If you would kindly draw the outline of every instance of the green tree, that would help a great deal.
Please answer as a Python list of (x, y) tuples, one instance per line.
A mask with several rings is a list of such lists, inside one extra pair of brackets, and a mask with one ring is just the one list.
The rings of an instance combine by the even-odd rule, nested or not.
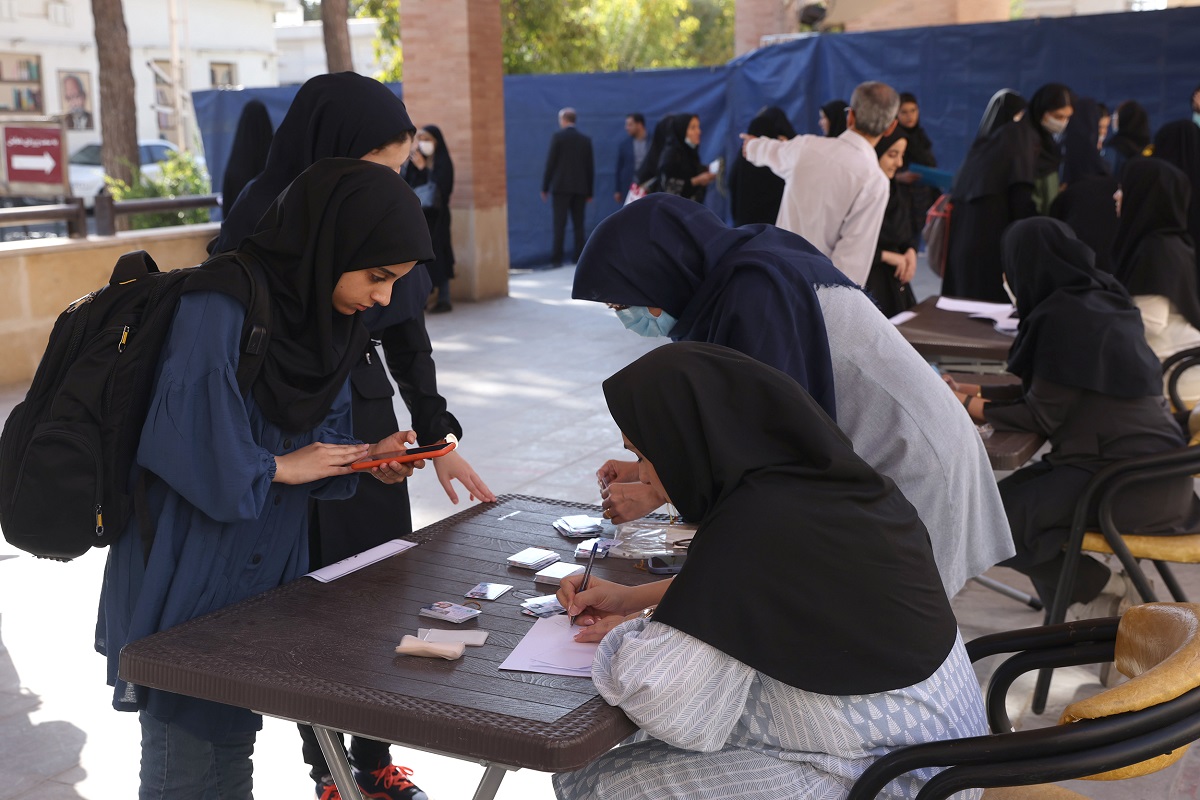
[[(501, 0), (503, 31), (503, 63), (506, 74), (617, 71), (644, 68), (708, 66), (723, 63), (733, 57), (734, 21), (734, 0)], [(399, 0), (361, 0), (351, 6), (359, 16), (381, 19), (381, 27), (375, 43), (377, 57), (383, 67), (379, 77), (384, 80), (401, 80), (402, 70)]]

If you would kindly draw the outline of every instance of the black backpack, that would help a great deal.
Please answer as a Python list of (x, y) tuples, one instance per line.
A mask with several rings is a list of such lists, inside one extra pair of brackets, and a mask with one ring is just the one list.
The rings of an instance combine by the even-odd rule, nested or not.
[(11, 413), (0, 436), (0, 524), (7, 542), (36, 556), (66, 561), (115, 541), (127, 527), (135, 508), (143, 520), (143, 549), (148, 555), (153, 529), (145, 524), (145, 480), (130, 481), (161, 352), (182, 293), (218, 290), (237, 298), (247, 310), (237, 377), (243, 395), (248, 392), (261, 366), (269, 336), (269, 289), (260, 267), (224, 253), (195, 268), (161, 272), (146, 251), (135, 251), (119, 258), (108, 284), (72, 303), (58, 318), (26, 398)]

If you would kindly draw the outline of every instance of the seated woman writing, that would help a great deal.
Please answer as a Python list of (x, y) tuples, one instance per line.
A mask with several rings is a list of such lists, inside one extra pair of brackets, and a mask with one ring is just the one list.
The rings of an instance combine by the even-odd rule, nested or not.
[[(1027, 430), (1047, 436), (1053, 449), (1041, 461), (1002, 480), (999, 486), (1018, 555), (1003, 564), (1028, 574), (1045, 603), (1053, 600), (1076, 501), (1094, 473), (1117, 460), (1183, 447), (1182, 431), (1168, 411), (1162, 393), (1159, 362), (1145, 341), (1139, 312), (1116, 278), (1094, 268), (1093, 253), (1061, 222), (1040, 217), (1015, 223), (1005, 235), (1002, 254), (1006, 284), (1012, 289), (1021, 323), (1009, 355), (1008, 370), (1023, 380), (1017, 401), (1000, 404), (1001, 391), (947, 381), (974, 418), (990, 422), (997, 430)], [(1115, 507), (1115, 519), (1122, 533), (1169, 534), (1193, 529), (1199, 510), (1190, 476), (1140, 483), (1129, 488)], [(1075, 619), (1118, 615), (1129, 602), (1132, 586), (1094, 558), (1082, 558), (1069, 612)]]
[[(595, 580), (581, 593), (577, 577), (564, 580), (558, 599), (585, 626), (576, 639), (595, 641), (603, 621), (658, 603), (650, 618), (628, 619), (604, 636), (594, 661), (593, 678), (603, 698), (622, 709), (644, 732), (579, 771), (554, 776), (558, 798), (841, 798), (871, 762), (894, 749), (926, 741), (986, 735), (981, 694), (939, 579), (925, 527), (897, 487), (866, 464), (812, 397), (788, 376), (725, 347), (684, 342), (656, 349), (603, 383), (608, 406), (646, 480), (665, 492), (685, 515), (698, 523), (683, 569), (673, 580), (636, 588)], [(879, 797), (913, 798), (934, 770), (921, 770), (895, 780)], [(804, 646), (786, 646), (800, 636)]]
[[(573, 297), (615, 305), (620, 320), (636, 333), (726, 345), (792, 376), (848, 436), (856, 453), (879, 472), (891, 478), (915, 507), (929, 530), (946, 594), (952, 597), (967, 580), (1013, 554), (1011, 540), (986, 452), (974, 426), (945, 390), (935, 373), (876, 308), (870, 298), (802, 237), (766, 224), (729, 228), (710, 210), (673, 196), (655, 194), (621, 209), (601, 223), (591, 237), (576, 268)], [(618, 522), (639, 517), (666, 502), (665, 497), (638, 481), (633, 462), (610, 461), (599, 470), (606, 516)]]

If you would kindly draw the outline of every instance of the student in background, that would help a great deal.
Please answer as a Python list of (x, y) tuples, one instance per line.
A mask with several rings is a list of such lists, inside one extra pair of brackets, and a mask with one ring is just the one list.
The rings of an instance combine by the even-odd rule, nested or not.
[[(785, 184), (782, 178), (777, 176), (767, 167), (756, 167), (748, 162), (740, 151), (730, 171), (729, 182), (731, 212), (735, 226), (756, 223), (774, 224), (777, 219)], [(773, 106), (765, 108), (750, 122), (747, 131), (751, 136), (761, 136), (786, 141), (796, 136), (796, 132), (782, 109)]]
[(668, 137), (658, 167), (658, 190), (703, 203), (708, 186), (717, 178), (701, 160), (699, 154), (701, 131), (699, 116), (691, 114), (679, 114), (672, 117)]
[(897, 182), (897, 174), (902, 165), (909, 143), (907, 136), (898, 130), (881, 139), (876, 146), (880, 167), (889, 180), (890, 192), (877, 247), (877, 252), (864, 288), (871, 294), (884, 316), (889, 318), (916, 305), (917, 301), (910, 285), (915, 274), (917, 258), (916, 250), (917, 240), (913, 233), (912, 216), (914, 212), (911, 195)]
[(401, 175), (412, 188), (429, 184), (436, 187), (431, 205), (422, 203), (433, 243), (435, 256), (434, 260), (425, 265), (436, 293), (436, 300), (431, 310), (434, 314), (452, 311), (450, 296), (450, 281), (454, 276), (455, 260), (451, 237), (451, 218), (450, 200), (454, 187), (454, 164), (440, 128), (428, 124), (416, 132), (412, 154), (401, 170)]
[(624, 127), (627, 137), (619, 143), (615, 173), (614, 201), (619, 205), (623, 204), (649, 149), (650, 142), (647, 136), (644, 116), (640, 113), (635, 112), (626, 115)]

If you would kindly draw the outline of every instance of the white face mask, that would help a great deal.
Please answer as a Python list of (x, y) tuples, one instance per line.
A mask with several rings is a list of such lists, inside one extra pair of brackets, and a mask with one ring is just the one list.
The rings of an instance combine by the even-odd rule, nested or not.
[(1057, 136), (1064, 132), (1067, 125), (1066, 121), (1058, 119), (1047, 114), (1042, 117), (1041, 125), (1044, 129), (1051, 134)]
[(417, 143), (417, 148), (421, 154), (427, 157), (432, 156), (436, 148), (436, 144), (434, 141), (426, 140), (419, 140)]

